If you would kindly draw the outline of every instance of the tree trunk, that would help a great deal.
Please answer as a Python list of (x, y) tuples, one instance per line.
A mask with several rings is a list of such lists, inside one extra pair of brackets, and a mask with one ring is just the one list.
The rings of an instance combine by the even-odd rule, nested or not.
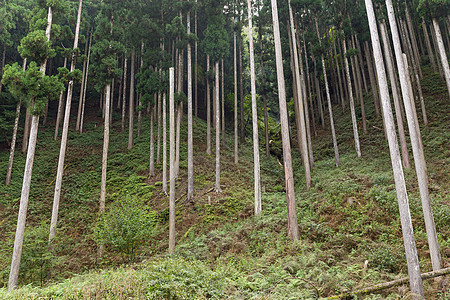
[[(60, 93), (60, 97), (58, 103), (57, 119), (56, 120), (55, 131), (54, 140), (56, 141), (58, 136), (58, 132), (59, 130), (61, 117), (63, 106), (63, 101), (64, 91), (61, 91)], [(63, 67), (66, 68), (67, 64), (67, 57), (65, 57)], [(84, 75), (84, 69), (83, 71), (83, 77)], [(84, 80), (84, 76), (82, 79)], [(81, 95), (83, 94), (81, 93), (80, 93)], [(84, 81), (83, 82), (84, 84)]]
[[(21, 100), (20, 100), (16, 108), (16, 113), (14, 125), (13, 130), (10, 153), (7, 172), (5, 184), (7, 187), (10, 183), (12, 173), (12, 169), (16, 143), (18, 127), (20, 114), (21, 104)], [(26, 67), (26, 57), (23, 62), (23, 70), (25, 73)]]
[(245, 134), (244, 113), (244, 94), (243, 77), (243, 73), (242, 50), (242, 40), (240, 32), (239, 33), (239, 38), (238, 36), (239, 44), (239, 65), (240, 73), (239, 71), (240, 91), (240, 113), (241, 139), (241, 143), (245, 143)]
[[(23, 243), (29, 197), (33, 164), (37, 139), (39, 120), (39, 116), (33, 115), (31, 118), (31, 122), (30, 135), (24, 173), (20, 204), (17, 224), (14, 245), (10, 271), (8, 286), (8, 291), (11, 291), (17, 287)], [(52, 11), (52, 7), (49, 7), (47, 20), (46, 35), (47, 41), (50, 41), (50, 34), (53, 16)], [(39, 71), (45, 75), (47, 60), (44, 60)]]
[[(206, 115), (207, 121), (207, 138), (206, 136), (207, 142), (206, 151), (208, 155), (211, 155), (211, 113), (210, 102), (211, 104), (210, 88), (209, 79), (207, 75), (206, 82), (206, 94), (207, 92), (206, 99)], [(210, 68), (210, 58), (208, 54), (207, 56), (207, 72), (209, 72)]]
[(224, 70), (224, 63), (222, 58), (221, 61), (221, 68), (222, 72), (221, 81), (221, 125), (222, 131), (221, 129), (222, 137), (222, 145), (224, 148), (226, 147), (225, 142), (225, 103), (224, 84), (224, 75), (225, 77)]
[[(355, 147), (357, 154), (358, 157), (361, 157), (361, 152), (360, 147), (358, 130), (356, 117), (354, 103), (352, 88), (351, 84), (350, 71), (347, 57), (345, 56), (344, 55), (344, 61), (347, 79), (348, 88), (349, 92), (349, 97), (351, 113), (352, 123), (354, 135)], [(343, 40), (344, 54), (345, 55), (346, 55), (347, 50), (345, 37)]]
[(158, 91), (157, 100), (157, 118), (158, 122), (157, 129), (157, 147), (156, 160), (156, 164), (159, 164), (161, 161), (161, 141), (162, 113), (162, 108), (161, 91)]
[(334, 30), (332, 30), (332, 34), (333, 36), (332, 38), (333, 42), (333, 46), (334, 58), (337, 69), (338, 78), (340, 97), (340, 102), (343, 107), (344, 107), (343, 102), (344, 104), (344, 94), (341, 76), (341, 73), (338, 58), (337, 56), (336, 45), (334, 34)]
[(126, 105), (126, 98), (127, 80), (127, 63), (128, 59), (125, 55), (124, 69), (124, 73), (123, 78), (124, 78), (123, 83), (123, 91), (122, 112), (121, 127), (122, 133), (125, 129), (125, 123)]
[(437, 70), (438, 72), (437, 68), (430, 40), (427, 28), (427, 26), (423, 17), (422, 18), (422, 27), (425, 39), (425, 43), (427, 48), (427, 52), (432, 66), (433, 70), (436, 74)]
[(410, 13), (409, 11), (408, 4), (406, 4), (405, 8), (406, 14), (406, 18), (407, 32), (409, 33), (409, 37), (413, 52), (412, 50), (415, 60), (415, 66), (417, 70), (420, 77), (421, 78), (423, 78), (422, 71), (420, 65), (421, 59), (420, 61), (420, 56), (416, 39), (416, 35), (414, 29), (411, 19)]
[(444, 72), (445, 76), (445, 80), (446, 82), (449, 95), (450, 97), (450, 70), (448, 61), (441, 34), (439, 25), (435, 17), (432, 20), (433, 28), (434, 26), (435, 35), (438, 47), (441, 60), (441, 62)]
[(251, 83), (252, 111), (253, 142), (254, 162), (254, 195), (255, 215), (258, 216), (261, 214), (261, 195), (260, 172), (259, 142), (258, 131), (258, 118), (257, 113), (256, 90), (256, 81), (255, 70), (254, 51), (253, 38), (252, 17), (252, 13), (251, 0), (247, 0), (248, 16), (249, 28), (248, 26), (249, 42), (250, 65)]
[[(187, 164), (188, 180), (187, 195), (187, 199), (191, 199), (193, 196), (194, 187), (193, 174), (193, 127), (192, 129), (193, 123), (192, 112), (193, 108), (192, 94), (192, 60), (191, 45), (192, 44), (188, 43), (187, 48), (187, 78), (188, 82), (187, 93), (187, 99), (188, 123), (188, 153)], [(190, 10), (187, 13), (187, 34), (190, 35)]]
[[(368, 133), (367, 132), (366, 119), (365, 113), (364, 98), (362, 88), (363, 82), (362, 84), (361, 75), (359, 69), (359, 64), (357, 55), (353, 57), (354, 67), (355, 80), (358, 84), (358, 89), (360, 101), (362, 119), (363, 129), (364, 134)], [(352, 39), (353, 41), (353, 46), (356, 50), (356, 43), (353, 35)]]
[(263, 100), (264, 112), (264, 128), (265, 144), (266, 156), (268, 157), (270, 156), (269, 141), (268, 119), (267, 102), (266, 88), (265, 71), (264, 61), (263, 54), (262, 30), (262, 28), (261, 27), (259, 30), (259, 34), (260, 54), (261, 74), (262, 88), (262, 92), (261, 90)]
[(182, 119), (183, 107), (183, 103), (181, 100), (178, 106), (177, 110), (176, 129), (176, 144), (175, 148), (176, 153), (175, 164), (175, 178), (178, 178), (179, 174), (180, 153), (180, 137), (181, 133), (180, 130)]
[[(163, 173), (162, 178), (162, 183), (163, 191), (167, 196), (167, 124), (166, 120), (167, 116), (166, 109), (167, 109), (166, 102), (166, 94), (164, 91), (162, 99), (162, 144), (163, 142), (162, 149), (162, 165), (163, 163), (162, 170)], [(175, 159), (172, 160), (172, 154), (170, 154), (170, 168), (174, 167)], [(169, 133), (170, 135), (170, 149), (172, 146), (172, 134), (174, 134), (172, 128)], [(172, 176), (172, 172), (170, 169), (170, 176)], [(174, 74), (172, 78), (174, 81)], [(173, 87), (174, 85), (173, 80), (172, 83)]]
[[(175, 134), (174, 97), (174, 69), (172, 66), (169, 70), (169, 118), (170, 146), (170, 163), (170, 181), (169, 204), (169, 254), (172, 254), (174, 252), (175, 242), (175, 183), (176, 178), (175, 173)], [(163, 109), (164, 113), (163, 118), (164, 127), (163, 132), (164, 141), (163, 147), (164, 167), (166, 164), (165, 160), (166, 156), (166, 151), (165, 121), (165, 95), (164, 93), (163, 100), (164, 105)]]
[[(5, 64), (6, 54), (6, 45), (4, 42), (3, 47), (2, 58), (1, 67), (1, 71), (0, 75), (1, 74), (0, 78), (3, 77), (4, 68)], [(0, 94), (1, 96), (2, 88), (2, 82), (0, 79)]]
[[(142, 95), (140, 93), (139, 97), (138, 108), (138, 129), (137, 134), (138, 138), (141, 134), (142, 120), (142, 112), (143, 106), (142, 108), (142, 103), (141, 99)], [(142, 40), (141, 47), (141, 52), (140, 65), (140, 69), (142, 69), (143, 65), (143, 57), (144, 47), (144, 43)]]
[(234, 161), (236, 165), (239, 161), (238, 140), (238, 95), (237, 68), (237, 35), (235, 30), (234, 32), (234, 37), (233, 41), (234, 45), (233, 51), (234, 61), (234, 111)]
[(383, 20), (380, 24), (380, 29), (383, 42), (384, 50), (386, 59), (386, 63), (394, 101), (394, 105), (398, 129), (401, 148), (403, 165), (405, 169), (410, 169), (410, 164), (407, 145), (404, 130), (403, 122), (400, 111), (400, 104), (399, 97), (397, 93), (397, 81), (394, 75), (394, 70), (393, 68), (394, 64), (392, 56), (392, 51), (390, 47), (390, 42), (388, 39), (387, 31), (385, 22)]
[(359, 60), (359, 64), (361, 73), (360, 74), (363, 81), (365, 92), (367, 95), (368, 93), (368, 89), (366, 77), (365, 73), (364, 62), (362, 56), (362, 50), (357, 36), (355, 33), (355, 39), (356, 47), (358, 50), (359, 51), (357, 56)]
[(154, 119), (156, 115), (156, 106), (153, 106), (153, 108), (150, 113), (150, 149), (149, 168), (149, 177), (153, 177), (155, 175), (154, 162), (155, 161), (154, 154)]
[(285, 175), (285, 181), (287, 205), (288, 217), (288, 233), (290, 238), (294, 240), (298, 240), (298, 227), (295, 197), (294, 183), (289, 135), (289, 124), (286, 104), (285, 83), (284, 76), (280, 34), (278, 17), (277, 4), (276, 0), (271, 0), (273, 24), (274, 42), (275, 46), (276, 62), (277, 76), (278, 90), (280, 114), (281, 131), (283, 150), (283, 163)]
[(29, 135), (31, 123), (31, 117), (30, 110), (27, 106), (26, 111), (26, 113), (25, 120), (23, 138), (22, 143), (22, 147), (21, 152), (24, 153), (27, 151)]
[[(216, 113), (215, 113), (216, 135), (216, 159), (215, 157), (216, 165), (216, 176), (215, 185), (214, 189), (215, 193), (221, 193), (222, 191), (220, 185), (220, 112), (219, 101), (215, 101), (215, 109)], [(216, 61), (215, 66), (215, 95), (216, 99), (219, 99), (219, 61)]]
[(379, 103), (379, 98), (377, 81), (375, 77), (374, 72), (372, 61), (372, 54), (369, 49), (367, 40), (366, 42), (365, 40), (364, 46), (366, 59), (368, 64), (368, 70), (372, 93), (376, 116), (377, 120), (380, 116)]
[[(405, 183), (402, 182), (403, 197), (398, 197), (399, 199), (400, 213), (405, 215), (401, 217), (404, 236), (405, 248), (408, 265), (408, 271), (410, 279), (411, 291), (423, 297), (423, 284), (420, 276), (420, 272), (411, 221), (410, 219), (408, 203), (407, 199)], [(411, 140), (417, 146), (416, 140), (417, 132), (414, 128), (411, 118), (411, 114), (410, 99), (406, 85), (406, 77), (404, 65), (403, 63), (397, 26), (395, 20), (392, 2), (391, 0), (386, 0), (387, 11), (394, 45), (394, 49), (399, 73), (403, 100), (405, 106)], [(415, 151), (413, 146), (413, 153), (415, 157), (419, 154)], [(402, 209), (400, 205), (402, 202), (405, 208)], [(399, 165), (400, 169), (401, 171), (401, 165)]]
[[(58, 215), (61, 192), (62, 180), (63, 177), (65, 154), (66, 153), (68, 134), (70, 117), (71, 105), (74, 82), (73, 79), (69, 81), (68, 87), (63, 127), (58, 164), (57, 173), (55, 184), (55, 188), (51, 221), (50, 228), (49, 238), (49, 242), (54, 238), (56, 234), (56, 230)], [(79, 0), (78, 12), (77, 19), (73, 48), (74, 50), (78, 48), (78, 39), (81, 19), (82, 1), (83, 0)], [(76, 65), (76, 57), (74, 53), (72, 56), (71, 67), (70, 71), (74, 72)], [(109, 111), (107, 103), (106, 107), (107, 115)], [(106, 116), (105, 118), (105, 124), (106, 122)], [(108, 99), (105, 101), (109, 101)]]
[[(77, 116), (76, 127), (76, 131), (79, 131), (80, 121), (81, 116), (83, 92), (85, 83), (87, 57), (88, 45), (88, 41), (86, 40), (85, 44), (85, 48), (84, 55), (85, 57), (83, 61), (82, 78), (81, 86), (80, 91), (80, 95), (79, 99)], [(55, 133), (55, 141), (56, 139), (57, 133)]]
[(300, 119), (299, 137), (301, 140), (301, 150), (305, 172), (306, 187), (309, 190), (311, 183), (311, 179), (310, 164), (308, 152), (308, 147), (306, 135), (305, 114), (305, 110), (302, 92), (301, 91), (301, 86), (299, 68), (298, 53), (297, 46), (292, 9), (289, 0), (289, 13), (291, 32), (294, 61), (295, 73), (296, 87), (297, 87), (296, 91), (298, 99), (298, 108)]
[(102, 173), (101, 184), (100, 207), (99, 211), (101, 215), (104, 211), (105, 207), (106, 193), (106, 185), (107, 165), (107, 161), (109, 145), (109, 134), (110, 128), (109, 117), (110, 103), (111, 87), (111, 83), (106, 85), (105, 105), (105, 109), (106, 113), (105, 112), (104, 129), (104, 139), (102, 159)]
[(135, 92), (134, 88), (135, 66), (135, 50), (133, 47), (131, 55), (131, 66), (130, 83), (130, 87), (129, 108), (129, 124), (128, 145), (128, 150), (129, 150), (133, 147), (133, 143), (134, 121), (134, 102)]
[[(325, 85), (327, 98), (329, 113), (330, 120), (330, 124), (332, 136), (334, 148), (335, 158), (336, 162), (336, 166), (340, 166), (340, 161), (337, 142), (334, 124), (333, 117), (330, 94), (328, 84), (326, 68), (323, 53), (321, 56), (323, 70)], [(315, 21), (317, 36), (320, 41), (320, 36), (318, 26), (317, 18), (315, 18)]]
[(80, 123), (79, 132), (82, 133), (83, 131), (84, 116), (85, 112), (86, 99), (86, 95), (88, 80), (89, 70), (90, 62), (90, 58), (92, 42), (92, 32), (90, 36), (90, 37), (88, 54), (86, 70), (84, 87), (82, 93), (83, 93), (82, 100), (82, 106)]
[[(198, 116), (198, 42), (199, 41), (195, 40), (194, 49), (195, 47), (194, 53), (195, 51), (194, 60), (194, 84), (195, 96), (194, 100), (195, 114), (196, 119)], [(194, 28), (196, 38), (198, 36), (197, 31), (198, 31), (197, 16), (197, 8), (196, 9), (195, 7), (194, 16), (195, 30)], [(195, 0), (196, 5), (197, 4), (197, 0)]]

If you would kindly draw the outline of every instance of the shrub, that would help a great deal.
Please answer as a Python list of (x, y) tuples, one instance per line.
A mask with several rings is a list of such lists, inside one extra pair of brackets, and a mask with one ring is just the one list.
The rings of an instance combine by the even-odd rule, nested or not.
[(127, 258), (131, 261), (135, 260), (137, 251), (140, 245), (144, 244), (155, 232), (156, 218), (156, 213), (143, 207), (143, 203), (136, 197), (125, 196), (125, 198), (121, 198), (114, 203), (109, 210), (100, 216), (98, 223), (95, 229), (95, 236), (98, 243), (102, 245), (108, 245), (122, 254), (124, 259)]

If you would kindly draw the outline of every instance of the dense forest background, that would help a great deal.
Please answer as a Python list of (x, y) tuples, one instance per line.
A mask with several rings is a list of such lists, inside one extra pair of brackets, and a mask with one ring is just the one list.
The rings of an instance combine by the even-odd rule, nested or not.
[(326, 297), (406, 298), (447, 299), (450, 247), (449, 149), (450, 101), (450, 4), (449, 0), (387, 1), (322, 1), (318, 0), (268, 1), (188, 1), (0, 0), (0, 177), (6, 182), (0, 188), (0, 297), (7, 299), (38, 298), (158, 298), (315, 299)]

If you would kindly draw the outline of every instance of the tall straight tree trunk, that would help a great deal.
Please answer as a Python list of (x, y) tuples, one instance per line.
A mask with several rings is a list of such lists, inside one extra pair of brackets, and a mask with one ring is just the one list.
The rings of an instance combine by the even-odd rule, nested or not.
[(380, 29), (383, 42), (385, 57), (387, 61), (386, 64), (388, 71), (394, 101), (394, 105), (398, 129), (401, 148), (402, 156), (402, 160), (404, 168), (409, 169), (410, 165), (408, 150), (404, 131), (403, 120), (401, 116), (400, 107), (399, 95), (397, 93), (398, 88), (397, 85), (397, 81), (394, 75), (394, 64), (392, 56), (392, 52), (388, 38), (386, 25), (384, 19), (380, 24)]
[(421, 79), (422, 78), (423, 78), (422, 72), (420, 64), (420, 56), (417, 43), (416, 36), (414, 29), (414, 27), (412, 23), (408, 5), (407, 3), (405, 7), (406, 17), (406, 23), (407, 27), (405, 26), (407, 33), (409, 33), (409, 38), (416, 64), (415, 65), (416, 68)]
[(150, 116), (150, 148), (149, 167), (149, 177), (153, 177), (155, 175), (154, 162), (155, 161), (154, 154), (154, 120), (156, 113), (156, 106), (153, 106), (153, 109), (151, 109)]
[[(16, 108), (15, 120), (13, 130), (13, 132), (11, 144), (10, 153), (6, 178), (5, 184), (7, 187), (10, 183), (12, 174), (12, 169), (16, 143), (18, 127), (20, 114), (21, 104), (21, 100), (20, 100)], [(23, 70), (25, 73), (27, 59), (25, 58), (23, 62)]]
[(130, 150), (133, 146), (133, 142), (134, 122), (134, 103), (135, 91), (134, 87), (135, 67), (135, 50), (133, 47), (131, 55), (131, 62), (130, 87), (129, 108), (129, 126), (128, 143), (128, 147), (126, 147)]
[(86, 95), (88, 80), (89, 70), (90, 62), (90, 58), (92, 42), (92, 32), (90, 36), (88, 55), (87, 60), (86, 72), (85, 77), (84, 87), (82, 93), (83, 95), (81, 101), (82, 99), (82, 106), (80, 123), (79, 132), (82, 133), (83, 131), (84, 116), (85, 112), (86, 99)]
[(125, 59), (124, 57), (125, 62), (124, 62), (123, 89), (122, 114), (121, 123), (121, 127), (122, 133), (125, 129), (125, 123), (126, 105), (126, 98), (127, 80), (127, 63), (128, 59), (125, 54)]
[[(167, 120), (166, 122), (167, 115), (166, 111), (167, 107), (166, 102), (166, 94), (164, 91), (162, 99), (162, 144), (163, 142), (162, 149), (162, 165), (163, 163), (162, 170), (162, 182), (163, 191), (167, 196)], [(170, 163), (169, 161), (171, 168), (172, 166), (174, 167), (175, 160), (172, 161), (172, 159), (170, 156)], [(174, 134), (174, 133), (171, 129), (169, 133), (170, 135)], [(173, 77), (172, 81), (173, 79), (174, 81), (174, 75)], [(169, 146), (172, 147), (172, 145)], [(170, 98), (170, 93), (169, 96)]]
[(332, 30), (333, 49), (333, 51), (335, 63), (337, 70), (338, 78), (340, 101), (341, 105), (343, 105), (344, 101), (344, 93), (342, 84), (341, 73), (338, 59), (337, 55), (335, 38), (334, 34), (334, 30)]
[[(194, 49), (195, 54), (194, 57), (194, 87), (195, 95), (194, 102), (195, 112), (195, 116), (197, 119), (198, 115), (198, 42), (199, 41), (195, 40)], [(197, 32), (198, 30), (197, 17), (197, 8), (195, 8), (194, 15), (195, 36), (197, 37), (198, 36)], [(197, 5), (197, 0), (195, 2)]]
[(262, 30), (262, 29), (263, 28), (259, 28), (259, 34), (260, 54), (261, 74), (262, 88), (262, 92), (261, 90), (263, 100), (264, 112), (264, 128), (265, 144), (266, 156), (269, 157), (270, 155), (269, 143), (268, 122), (267, 99), (265, 84), (266, 86), (265, 74), (265, 70), (263, 54)]
[(242, 50), (242, 41), (241, 34), (239, 31), (238, 41), (239, 39), (239, 65), (240, 73), (239, 71), (240, 91), (240, 121), (241, 139), (241, 143), (245, 143), (245, 134), (244, 113), (244, 94), (243, 77), (243, 73)]
[(288, 33), (290, 60), (290, 65), (292, 76), (292, 89), (293, 93), (292, 93), (294, 105), (294, 110), (295, 122), (297, 130), (297, 142), (298, 150), (302, 155), (302, 163), (303, 161), (302, 144), (300, 119), (299, 106), (298, 102), (299, 100), (299, 96), (297, 85), (296, 74), (294, 60), (293, 46), (292, 39), (292, 35), (289, 21), (286, 25), (287, 27)]
[(179, 174), (180, 151), (180, 134), (181, 134), (180, 130), (182, 119), (183, 107), (183, 103), (181, 100), (178, 106), (177, 110), (176, 129), (176, 146), (175, 171), (175, 177), (178, 178)]
[(24, 153), (27, 151), (29, 135), (30, 131), (31, 121), (31, 117), (30, 110), (27, 106), (26, 111), (26, 113), (25, 120), (23, 138), (22, 143), (22, 147), (21, 152)]
[[(358, 130), (356, 117), (354, 103), (352, 88), (351, 84), (350, 71), (347, 57), (345, 55), (344, 60), (344, 61), (347, 79), (348, 88), (349, 92), (349, 97), (351, 113), (352, 122), (354, 137), (355, 144), (355, 148), (358, 157), (361, 157), (361, 152), (360, 147)], [(345, 39), (343, 39), (344, 54), (347, 52), (346, 43)]]
[(109, 134), (110, 128), (109, 117), (111, 88), (111, 84), (109, 82), (106, 86), (105, 99), (106, 99), (105, 104), (105, 108), (106, 114), (105, 112), (104, 129), (104, 141), (103, 145), (102, 164), (101, 186), (100, 203), (100, 207), (99, 211), (101, 215), (104, 211), (105, 207), (106, 193), (106, 185), (107, 165), (107, 161), (109, 145)]
[[(192, 126), (193, 120), (192, 112), (193, 108), (192, 94), (192, 60), (191, 45), (192, 44), (188, 43), (187, 48), (187, 78), (188, 82), (187, 93), (187, 99), (188, 123), (188, 142), (187, 140), (188, 147), (188, 151), (187, 166), (188, 176), (187, 199), (191, 199), (193, 196), (194, 185), (193, 180), (193, 130)], [(190, 35), (190, 10), (187, 13), (187, 34)]]
[(439, 51), (440, 59), (441, 57), (441, 62), (445, 76), (445, 80), (446, 82), (449, 95), (450, 97), (450, 70), (448, 61), (440, 29), (438, 22), (436, 18), (432, 18), (432, 22), (434, 29), (436, 39)]
[(427, 53), (429, 57), (433, 70), (434, 73), (438, 72), (435, 60), (434, 54), (432, 49), (430, 40), (427, 28), (427, 26), (423, 17), (422, 18), (422, 27), (425, 39), (425, 43), (427, 48)]
[[(122, 101), (122, 97), (123, 97), (122, 93), (123, 87), (123, 72), (121, 72), (119, 88), (118, 94), (119, 93), (117, 102), (116, 107), (117, 109), (121, 109)], [(125, 60), (123, 58), (122, 60), (122, 71), (124, 68), (124, 64)]]
[(224, 62), (222, 58), (221, 61), (221, 71), (222, 69), (221, 75), (222, 73), (221, 80), (221, 126), (222, 142), (222, 146), (225, 148), (225, 103), (224, 84), (224, 76), (225, 78), (224, 69)]
[[(215, 185), (214, 189), (215, 193), (220, 193), (222, 192), (220, 184), (220, 112), (219, 101), (215, 101), (215, 109), (216, 113), (215, 113), (216, 135), (216, 159), (215, 157), (216, 165), (216, 176)], [(217, 60), (215, 64), (215, 95), (216, 99), (219, 99), (219, 61)]]
[(237, 93), (238, 93), (237, 71), (237, 35), (235, 30), (234, 33), (234, 37), (233, 41), (234, 45), (233, 51), (234, 61), (234, 160), (235, 164), (237, 164), (239, 160), (238, 141), (238, 97)]
[[(326, 68), (324, 59), (324, 55), (322, 53), (321, 57), (323, 70), (325, 85), (327, 98), (329, 113), (330, 120), (330, 124), (332, 136), (334, 148), (335, 158), (336, 162), (336, 166), (340, 166), (340, 161), (338, 148), (335, 130), (333, 116), (330, 94), (329, 90), (328, 83)], [(317, 18), (315, 18), (315, 21), (317, 36), (320, 41), (320, 36), (318, 26)]]
[(254, 51), (253, 38), (252, 17), (252, 13), (251, 0), (247, 0), (248, 15), (249, 29), (248, 27), (249, 41), (250, 67), (251, 81), (252, 112), (253, 141), (254, 159), (254, 195), (255, 215), (258, 216), (261, 214), (261, 195), (260, 172), (259, 142), (258, 133), (258, 118), (257, 113), (256, 90), (256, 81), (255, 70)]
[[(83, 60), (82, 79), (81, 85), (80, 92), (78, 107), (77, 116), (76, 127), (76, 131), (79, 131), (80, 122), (82, 106), (82, 101), (84, 86), (85, 82), (86, 70), (87, 57), (88, 45), (89, 44), (87, 40), (86, 39), (84, 55), (85, 57)], [(55, 139), (56, 141), (57, 132), (55, 134)]]
[(431, 22), (430, 27), (431, 37), (432, 37), (434, 48), (436, 59), (436, 63), (438, 67), (439, 72), (441, 79), (445, 81), (445, 76), (440, 58), (439, 48), (437, 44), (436, 34), (435, 31), (434, 26)]
[[(25, 165), (19, 210), (12, 258), (9, 278), (8, 283), (8, 291), (11, 291), (17, 287), (23, 243), (26, 222), (27, 208), (29, 200), (29, 194), (31, 183), (31, 178), (36, 146), (39, 121), (39, 115), (33, 115), (31, 118), (31, 124), (27, 155)], [(48, 7), (48, 12), (46, 32), (46, 37), (47, 41), (50, 41), (50, 36), (53, 14), (52, 7)], [(40, 72), (45, 76), (46, 70), (47, 60), (45, 59), (40, 68)], [(34, 103), (30, 104), (34, 106)]]
[(373, 96), (374, 107), (375, 107), (376, 118), (380, 118), (379, 102), (379, 98), (377, 81), (375, 77), (374, 72), (372, 61), (372, 54), (369, 49), (368, 43), (369, 42), (365, 41), (364, 46), (366, 59), (368, 64), (368, 70), (370, 83)]
[(157, 100), (157, 123), (158, 121), (157, 130), (157, 145), (156, 160), (156, 164), (159, 164), (161, 161), (161, 141), (162, 113), (162, 108), (161, 91), (158, 91)]
[[(390, 105), (389, 94), (379, 39), (375, 16), (371, 0), (365, 0), (365, 3), (368, 17), (372, 43), (375, 59), (380, 89), (384, 120), (386, 126), (391, 159), (393, 170), (402, 228), (409, 277), (410, 279), (410, 287), (412, 292), (418, 295), (417, 297), (424, 297), (423, 284), (420, 274), (420, 269), (415, 242), (405, 182), (397, 140), (391, 107)], [(393, 15), (388, 17), (392, 19)], [(388, 7), (388, 15), (390, 14)], [(390, 0), (385, 1), (390, 3)]]
[(362, 56), (362, 51), (359, 40), (357, 35), (355, 33), (355, 38), (356, 48), (358, 49), (358, 53), (357, 55), (358, 59), (358, 63), (360, 67), (360, 71), (361, 71), (360, 75), (363, 81), (365, 92), (367, 95), (368, 93), (368, 88), (366, 76), (365, 72), (364, 63)]
[[(367, 132), (366, 119), (365, 113), (364, 98), (362, 88), (363, 82), (362, 84), (361, 75), (359, 68), (358, 56), (357, 55), (353, 57), (354, 67), (355, 79), (358, 83), (358, 90), (360, 101), (362, 119), (363, 129), (364, 134), (368, 133)], [(352, 38), (353, 42), (353, 46), (356, 50), (356, 44), (354, 36)]]
[[(141, 100), (142, 94), (139, 95), (138, 110), (138, 130), (137, 135), (138, 137), (141, 135), (142, 119), (142, 109), (143, 109)], [(140, 69), (142, 69), (143, 65), (143, 59), (144, 47), (144, 43), (142, 40), (141, 47), (141, 52), (140, 65)]]
[[(54, 140), (57, 140), (60, 124), (61, 117), (63, 106), (63, 101), (64, 91), (61, 91), (60, 93), (60, 97), (58, 103), (57, 119), (56, 120), (55, 131)], [(67, 64), (67, 55), (64, 60), (64, 62), (63, 67), (66, 68)], [(82, 79), (83, 81), (84, 79), (84, 77)], [(83, 77), (84, 75), (84, 73), (83, 72)], [(81, 95), (83, 94), (81, 93), (80, 93)], [(84, 69), (83, 71), (84, 72)], [(84, 84), (84, 81), (83, 82)]]
[[(172, 66), (169, 70), (169, 114), (170, 150), (170, 163), (170, 180), (169, 203), (169, 254), (172, 254), (174, 252), (175, 244), (175, 183), (176, 178), (175, 173), (175, 135), (174, 96), (174, 69)], [(165, 93), (163, 98), (164, 108), (163, 107), (164, 114), (163, 119), (165, 122)], [(164, 125), (164, 143), (165, 141), (165, 123)], [(165, 157), (165, 150), (163, 154), (164, 159)], [(165, 143), (163, 145), (164, 151), (166, 147), (164, 147)], [(164, 166), (165, 164), (165, 159), (164, 160)]]
[(413, 152), (414, 159), (421, 197), (424, 214), (425, 224), (430, 251), (433, 270), (437, 270), (441, 268), (441, 259), (431, 207), (428, 194), (428, 181), (423, 149), (420, 144), (420, 131), (416, 128), (413, 113), (413, 109), (412, 105), (413, 99), (411, 94), (408, 89), (407, 84), (406, 71), (402, 56), (399, 37), (393, 9), (392, 0), (386, 0), (387, 11), (394, 45), (395, 56), (400, 77), (400, 82), (407, 119)]
[[(207, 75), (206, 82), (206, 108), (207, 128), (207, 135), (206, 140), (207, 138), (207, 143), (206, 150), (207, 154), (211, 155), (211, 109), (210, 104), (211, 106), (210, 86), (209, 79)], [(210, 68), (210, 58), (208, 54), (207, 56), (207, 72), (209, 72)]]
[(312, 98), (313, 100), (312, 91), (312, 83), (310, 77), (309, 65), (308, 60), (307, 50), (304, 31), (303, 30), (302, 35), (302, 36), (304, 48), (305, 61), (307, 78), (308, 87), (309, 99), (308, 103), (309, 102), (312, 120), (312, 126), (315, 137), (317, 135), (315, 120), (315, 116), (313, 104)]
[[(50, 225), (49, 242), (55, 237), (56, 233), (56, 228), (57, 224), (62, 182), (65, 156), (67, 145), (68, 134), (70, 117), (71, 105), (74, 82), (73, 80), (70, 80), (68, 87), (64, 119), (61, 143), (60, 147), (60, 151), (58, 163), (57, 174), (56, 178), (51, 221)], [(82, 0), (79, 0), (78, 12), (77, 19), (73, 48), (74, 50), (78, 48), (78, 39), (81, 20)], [(74, 53), (72, 56), (71, 67), (70, 71), (74, 72), (76, 65), (76, 58)], [(107, 112), (109, 112), (108, 107), (107, 108)], [(106, 117), (105, 120), (106, 123)]]
[(298, 108), (300, 119), (300, 131), (299, 135), (301, 140), (301, 150), (305, 172), (306, 187), (309, 189), (311, 184), (311, 176), (309, 156), (308, 151), (308, 147), (306, 135), (305, 114), (305, 110), (302, 92), (301, 91), (301, 87), (299, 67), (298, 52), (295, 32), (293, 15), (291, 6), (289, 0), (289, 14), (292, 43), (294, 59), (295, 74), (296, 86), (297, 90), (296, 91), (298, 99)]
[(277, 76), (278, 90), (280, 114), (281, 131), (283, 150), (283, 163), (285, 175), (286, 198), (287, 202), (288, 220), (288, 233), (290, 238), (294, 240), (298, 240), (298, 225), (296, 208), (295, 197), (294, 183), (289, 135), (289, 123), (286, 103), (285, 84), (284, 76), (280, 34), (278, 17), (277, 4), (276, 0), (271, 0), (273, 25), (276, 62)]

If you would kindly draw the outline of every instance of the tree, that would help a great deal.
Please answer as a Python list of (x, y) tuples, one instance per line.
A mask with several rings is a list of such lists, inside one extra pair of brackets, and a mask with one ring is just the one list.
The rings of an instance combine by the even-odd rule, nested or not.
[[(56, 228), (57, 224), (58, 214), (61, 192), (61, 188), (63, 175), (65, 155), (67, 146), (68, 131), (70, 116), (71, 105), (73, 88), (74, 84), (74, 79), (69, 81), (68, 87), (66, 104), (61, 143), (60, 150), (55, 187), (52, 214), (50, 227), (49, 240), (50, 242), (56, 234)], [(77, 19), (73, 48), (75, 52), (78, 47), (78, 41), (81, 19), (82, 0), (79, 0)], [(74, 52), (72, 56), (72, 59), (70, 72), (75, 73), (76, 56)], [(80, 75), (78, 71), (77, 75)]]
[(255, 215), (259, 216), (261, 212), (261, 195), (260, 172), (259, 142), (258, 133), (258, 118), (257, 114), (256, 91), (256, 86), (254, 52), (253, 40), (252, 17), (252, 13), (251, 0), (247, 0), (248, 19), (249, 25), (249, 43), (251, 83), (252, 110), (253, 143), (254, 157), (254, 183)]
[(371, 0), (365, 0), (365, 2), (369, 24), (373, 50), (375, 59), (381, 98), (384, 120), (389, 147), (399, 208), (402, 228), (403, 237), (406, 255), (411, 291), (419, 296), (423, 297), (423, 286), (420, 274), (420, 270), (415, 243), (406, 187), (397, 140), (390, 103), (386, 75), (384, 67), (375, 16)]
[(283, 163), (285, 175), (285, 181), (288, 216), (288, 233), (290, 238), (294, 240), (298, 240), (298, 225), (296, 208), (295, 197), (294, 183), (289, 135), (289, 127), (287, 108), (284, 76), (280, 34), (277, 4), (276, 0), (271, 0), (273, 25), (277, 75), (279, 102), (280, 113), (281, 131), (283, 150)]
[(174, 252), (175, 242), (175, 183), (176, 178), (175, 173), (175, 139), (174, 132), (175, 134), (174, 103), (174, 69), (172, 66), (169, 70), (169, 121), (170, 143), (170, 181), (169, 204), (169, 254), (172, 254)]

